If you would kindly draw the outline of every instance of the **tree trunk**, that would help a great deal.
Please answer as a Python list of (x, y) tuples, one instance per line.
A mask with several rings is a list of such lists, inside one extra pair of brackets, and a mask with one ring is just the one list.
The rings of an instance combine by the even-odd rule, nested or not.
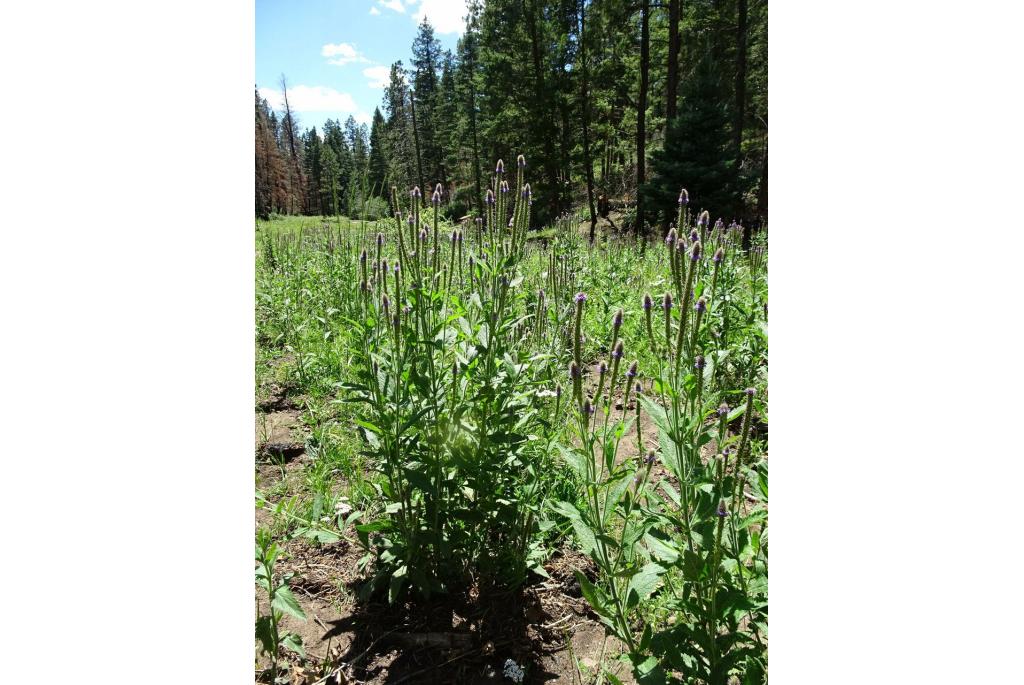
[[(286, 112), (286, 130), (289, 144), (291, 163), (289, 174), (292, 179), (297, 178), (299, 197), (304, 199), (303, 180), (301, 169), (299, 166), (296, 147), (294, 137), (294, 122), (290, 111), (290, 107), (287, 95), (286, 77), (282, 73), (280, 81)], [(295, 181), (292, 180), (289, 195), (289, 213), (292, 213), (292, 199), (295, 194)]]
[(767, 170), (768, 162), (768, 155), (767, 132), (765, 134), (762, 151), (762, 164), (761, 177), (758, 191), (757, 208), (757, 214), (763, 221), (767, 221), (767, 205), (768, 197), (767, 192), (768, 174)]
[(738, 8), (737, 41), (737, 69), (735, 85), (736, 103), (734, 126), (734, 145), (737, 163), (741, 155), (742, 134), (745, 117), (745, 93), (747, 62), (747, 0), (737, 0)]
[(472, 141), (473, 166), (475, 185), (475, 205), (479, 216), (484, 216), (482, 188), (479, 153), (475, 98), (475, 64), (473, 58), (473, 51), (470, 49), (468, 66), (470, 79), (469, 96), (469, 110)]
[(645, 118), (646, 113), (649, 75), (649, 0), (642, 0), (641, 9), (640, 80), (640, 86), (637, 105), (636, 152), (636, 236), (642, 235), (644, 231), (644, 205), (641, 187), (645, 180), (645, 141), (646, 137)]
[(590, 97), (588, 87), (588, 68), (586, 56), (586, 27), (585, 22), (586, 0), (582, 0), (580, 8), (580, 44), (581, 78), (582, 122), (583, 154), (586, 177), (588, 202), (590, 217), (590, 223), (589, 242), (594, 243), (597, 219), (594, 201), (594, 184), (593, 163), (591, 155), (589, 136)]
[(675, 116), (677, 111), (678, 89), (678, 71), (680, 44), (679, 30), (680, 0), (670, 0), (669, 7), (669, 37), (666, 94), (666, 120), (671, 121)]

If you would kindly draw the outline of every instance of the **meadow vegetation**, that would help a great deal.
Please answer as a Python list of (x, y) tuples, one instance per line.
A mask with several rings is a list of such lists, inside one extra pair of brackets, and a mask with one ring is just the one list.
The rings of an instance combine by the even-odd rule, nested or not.
[[(397, 682), (444, 682), (459, 660), (465, 683), (490, 678), (534, 682), (759, 683), (767, 678), (767, 325), (766, 230), (750, 235), (691, 207), (683, 189), (671, 229), (656, 242), (609, 233), (590, 243), (578, 215), (562, 215), (541, 231), (531, 230), (531, 190), (523, 157), (492, 168), (482, 216), (454, 223), (444, 215), (442, 190), (390, 191), (391, 217), (272, 217), (256, 225), (257, 436), (257, 672), (264, 681), (311, 682), (329, 676), (384, 683), (366, 662), (385, 632), (350, 643), (347, 655), (318, 649), (284, 626), (310, 622), (308, 577), (282, 568), (289, 557), (306, 559), (304, 569), (333, 568), (340, 625), (357, 631), (361, 607), (379, 606), (405, 617), (403, 650), (431, 652)], [(597, 658), (567, 657), (573, 669), (562, 674), (519, 643), (502, 644), (486, 635), (486, 624), (417, 634), (408, 618), (416, 606), (512, 597), (543, 591), (582, 595), (584, 617), (604, 634)], [(516, 617), (526, 625), (554, 623), (526, 612)], [(574, 650), (571, 634), (559, 650)], [(503, 598), (508, 612), (520, 605)]]

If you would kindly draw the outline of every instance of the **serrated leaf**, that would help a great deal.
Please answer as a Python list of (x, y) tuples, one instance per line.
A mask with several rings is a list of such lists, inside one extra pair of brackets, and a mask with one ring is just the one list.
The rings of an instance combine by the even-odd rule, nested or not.
[(282, 636), (280, 645), (286, 648), (297, 653), (304, 658), (306, 657), (301, 637), (294, 633), (289, 632)]
[(300, 605), (287, 585), (283, 585), (277, 589), (272, 603), (272, 607), (301, 620), (306, 620), (306, 616)]

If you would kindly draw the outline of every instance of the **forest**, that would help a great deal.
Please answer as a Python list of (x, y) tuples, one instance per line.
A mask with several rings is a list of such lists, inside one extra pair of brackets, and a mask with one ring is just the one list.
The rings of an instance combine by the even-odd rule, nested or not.
[(282, 74), (283, 111), (274, 111), (257, 91), (255, 99), (255, 215), (341, 215), (371, 219), (393, 214), (389, 188), (441, 188), (441, 207), (445, 217), (484, 216), (483, 201), (494, 161), (524, 154), (534, 169), (533, 212), (538, 226), (575, 211), (590, 223), (591, 240), (598, 215), (616, 209), (622, 228), (646, 235), (668, 226), (674, 215), (679, 188), (686, 186), (694, 209), (708, 208), (725, 221), (760, 227), (767, 215), (767, 2), (743, 0), (654, 1), (600, 0), (472, 0), (455, 53), (442, 49), (427, 18), (420, 24), (407, 61), (391, 64), (390, 81), (368, 127), (353, 120), (328, 120), (323, 129), (305, 128), (287, 103), (287, 78)]

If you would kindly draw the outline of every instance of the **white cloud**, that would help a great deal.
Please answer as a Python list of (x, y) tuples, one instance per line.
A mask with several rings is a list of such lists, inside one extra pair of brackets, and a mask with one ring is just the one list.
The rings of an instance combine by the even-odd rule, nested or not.
[(379, 0), (380, 6), (387, 8), (399, 13), (405, 13), (405, 8), (401, 0)]
[[(330, 87), (297, 85), (288, 88), (288, 100), (291, 109), (296, 112), (331, 112), (354, 113), (359, 110), (350, 93), (340, 92)], [(264, 87), (259, 89), (260, 95), (267, 100), (271, 107), (279, 111), (284, 109), (284, 103), (281, 91), (273, 88)]]
[(382, 89), (387, 87), (390, 82), (390, 68), (387, 66), (373, 66), (363, 69), (362, 73), (371, 81), (367, 84), (371, 88), (377, 88)]
[(381, 14), (380, 10), (375, 7), (376, 6), (370, 8), (369, 14), (372, 15), (376, 16)]
[(419, 24), (425, 15), (438, 34), (461, 34), (465, 27), (465, 17), (468, 13), (467, 0), (421, 0), (419, 9), (412, 18)]
[(364, 111), (360, 110), (353, 115), (356, 122), (360, 124), (370, 124), (372, 120), (372, 116)]
[(354, 44), (342, 43), (336, 44), (327, 44), (322, 47), (321, 53), (323, 57), (332, 57), (335, 59), (329, 59), (328, 63), (339, 66), (343, 66), (352, 62), (369, 62), (367, 58), (358, 52)]

